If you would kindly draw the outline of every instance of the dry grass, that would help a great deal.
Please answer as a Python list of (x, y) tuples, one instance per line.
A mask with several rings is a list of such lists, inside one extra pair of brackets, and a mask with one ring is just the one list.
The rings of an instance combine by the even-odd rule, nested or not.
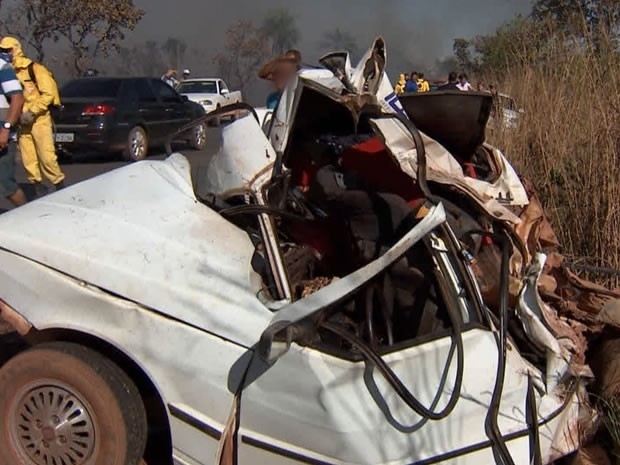
[(511, 94), (524, 110), (519, 127), (511, 131), (502, 131), (489, 135), (490, 142), (502, 149), (524, 177), (531, 179), (538, 188), (550, 219), (562, 243), (564, 254), (576, 257), (591, 257), (590, 264), (620, 269), (620, 56), (616, 53), (603, 58), (588, 45), (580, 44), (580, 51), (564, 37), (545, 49), (544, 55), (536, 65), (521, 63), (512, 67), (509, 74), (498, 80), (500, 92)]

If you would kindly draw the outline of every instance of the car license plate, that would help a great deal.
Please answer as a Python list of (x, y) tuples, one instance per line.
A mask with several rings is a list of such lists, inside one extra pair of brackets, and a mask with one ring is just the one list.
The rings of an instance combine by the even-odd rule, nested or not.
[(72, 133), (57, 133), (55, 136), (55, 141), (61, 143), (69, 143), (74, 141), (74, 134)]

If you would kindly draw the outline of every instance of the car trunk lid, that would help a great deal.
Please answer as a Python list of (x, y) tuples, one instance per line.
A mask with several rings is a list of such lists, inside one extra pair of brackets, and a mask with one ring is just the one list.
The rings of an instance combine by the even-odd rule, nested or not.
[(62, 100), (62, 105), (58, 108), (52, 109), (52, 115), (56, 124), (88, 124), (94, 116), (106, 114), (112, 112), (116, 102), (116, 99), (99, 99), (75, 97), (73, 98), (66, 98)]

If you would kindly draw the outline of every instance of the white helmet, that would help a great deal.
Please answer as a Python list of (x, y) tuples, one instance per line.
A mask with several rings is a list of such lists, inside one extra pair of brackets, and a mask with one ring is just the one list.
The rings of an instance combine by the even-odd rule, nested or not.
[(187, 75), (191, 74), (189, 69), (184, 69), (183, 71), (183, 75)]

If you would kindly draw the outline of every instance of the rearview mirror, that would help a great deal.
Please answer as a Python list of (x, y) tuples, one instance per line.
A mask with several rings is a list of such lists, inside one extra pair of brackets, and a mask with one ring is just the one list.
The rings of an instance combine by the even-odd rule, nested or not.
[(228, 94), (229, 92), (229, 90), (227, 89), (221, 89), (220, 93), (223, 95)]
[(293, 341), (294, 327), (289, 321), (280, 321), (268, 327), (262, 334), (258, 344), (258, 352), (260, 357), (266, 362), (270, 364), (274, 363), (282, 356), (288, 352)]

